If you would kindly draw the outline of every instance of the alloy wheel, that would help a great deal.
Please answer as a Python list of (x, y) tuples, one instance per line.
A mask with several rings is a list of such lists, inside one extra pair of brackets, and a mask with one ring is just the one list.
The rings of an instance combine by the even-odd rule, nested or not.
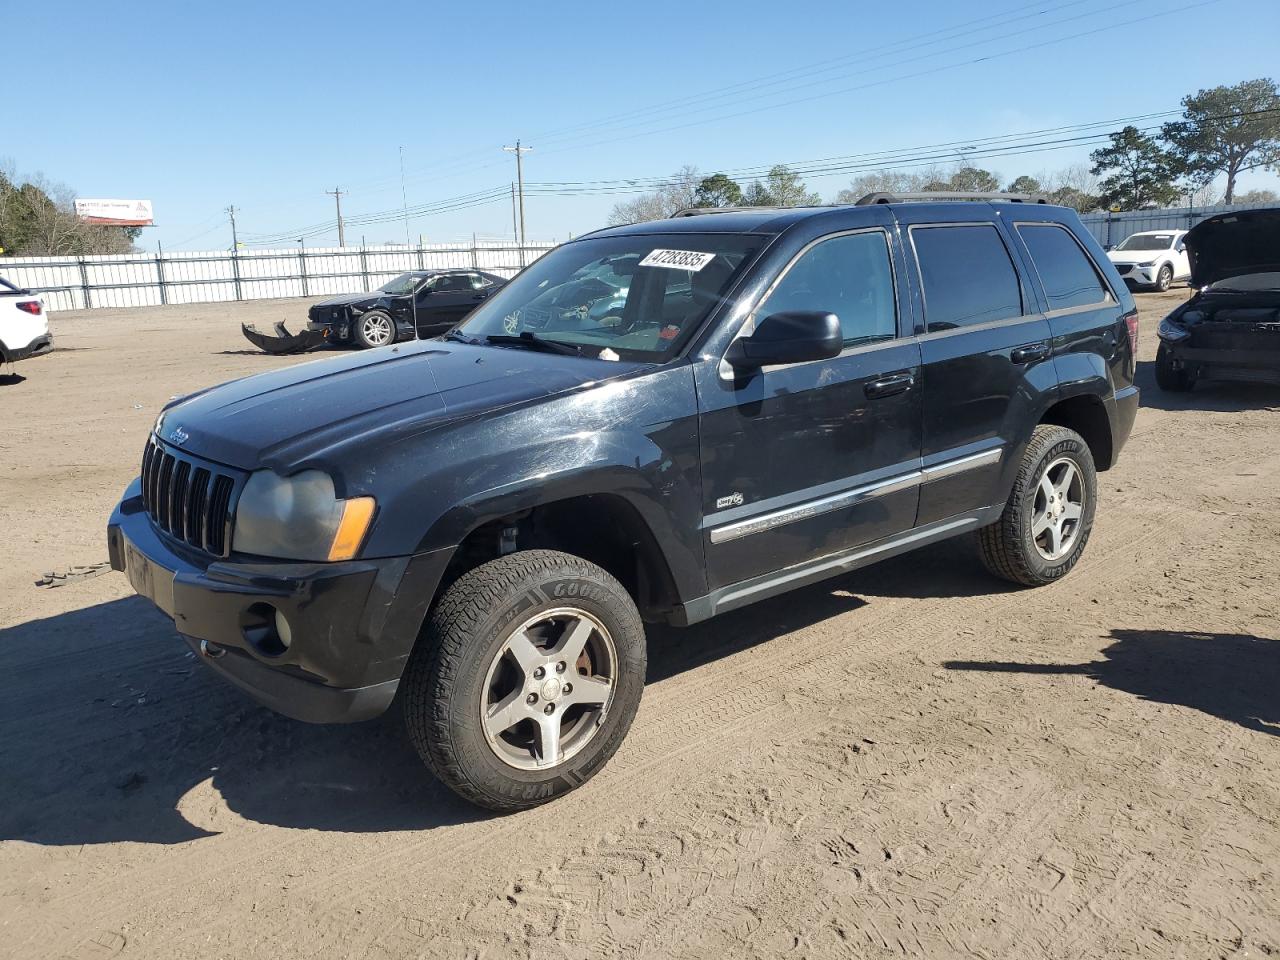
[(617, 683), (618, 659), (614, 641), (601, 621), (580, 608), (562, 607), (538, 614), (514, 628), (493, 660), (486, 675), (480, 707), (480, 719), (486, 740), (498, 759), (517, 769), (542, 770), (563, 763), (584, 749), (597, 734), (605, 718)]
[(366, 341), (373, 346), (382, 346), (390, 342), (392, 335), (392, 327), (389, 318), (382, 316), (365, 317), (362, 323), (362, 333)]
[(1049, 464), (1042, 473), (1033, 503), (1031, 532), (1037, 550), (1046, 561), (1058, 561), (1069, 555), (1077, 541), (1084, 512), (1086, 492), (1083, 474), (1076, 462), (1069, 457), (1060, 457)]

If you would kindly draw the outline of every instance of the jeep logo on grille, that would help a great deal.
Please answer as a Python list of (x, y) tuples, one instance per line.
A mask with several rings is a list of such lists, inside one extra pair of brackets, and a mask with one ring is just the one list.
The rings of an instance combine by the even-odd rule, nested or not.
[(176, 427), (171, 433), (169, 438), (171, 442), (181, 447), (189, 438), (189, 434), (180, 427)]

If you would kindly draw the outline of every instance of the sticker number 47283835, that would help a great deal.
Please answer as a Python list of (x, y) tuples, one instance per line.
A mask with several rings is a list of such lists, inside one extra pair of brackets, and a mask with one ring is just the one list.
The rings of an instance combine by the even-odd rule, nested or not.
[(696, 272), (702, 269), (715, 258), (717, 254), (683, 250), (655, 249), (640, 261), (639, 266), (664, 267), (674, 269), (680, 269)]

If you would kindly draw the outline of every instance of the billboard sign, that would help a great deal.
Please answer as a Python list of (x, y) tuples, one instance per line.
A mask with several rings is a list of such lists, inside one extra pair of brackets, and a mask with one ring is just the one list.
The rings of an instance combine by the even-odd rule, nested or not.
[(153, 219), (152, 201), (146, 200), (97, 199), (75, 199), (75, 212), (82, 222), (116, 226), (154, 226)]

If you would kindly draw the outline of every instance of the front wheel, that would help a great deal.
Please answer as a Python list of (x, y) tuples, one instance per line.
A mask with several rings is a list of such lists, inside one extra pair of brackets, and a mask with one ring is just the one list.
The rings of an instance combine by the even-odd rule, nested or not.
[(604, 570), (575, 556), (548, 550), (530, 550), (489, 561), (455, 581), (432, 612), (402, 681), (407, 730), (420, 755), (441, 781), (469, 801), (503, 813), (529, 808), (575, 788), (599, 771), (620, 745), (639, 707), (646, 667), (645, 637), (638, 611), (625, 589)]
[(395, 324), (390, 315), (381, 311), (370, 311), (358, 318), (353, 325), (353, 335), (359, 346), (366, 349), (384, 346), (394, 343), (396, 336)]
[(1040, 586), (1054, 582), (1069, 573), (1082, 554), (1090, 534), (1094, 518), (1097, 486), (1095, 465), (1089, 448), (1080, 435), (1064, 427), (1042, 424), (1036, 427), (1025, 450), (1010, 497), (999, 520), (977, 532), (980, 552), (986, 568), (996, 576), (1025, 586)]
[(1165, 263), (1158, 272), (1155, 285), (1158, 292), (1165, 292), (1170, 288), (1173, 277), (1173, 269), (1171, 265)]

